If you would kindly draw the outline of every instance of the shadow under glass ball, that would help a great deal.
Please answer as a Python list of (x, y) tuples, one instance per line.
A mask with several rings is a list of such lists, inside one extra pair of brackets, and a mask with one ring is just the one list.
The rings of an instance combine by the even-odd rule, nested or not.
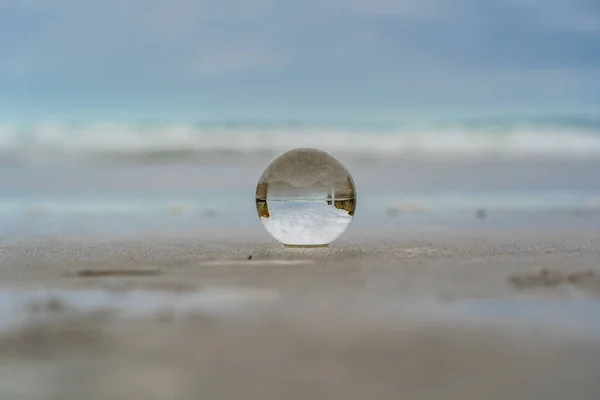
[(336, 159), (324, 151), (313, 149), (302, 148), (289, 151), (279, 156), (268, 165), (259, 180), (256, 191), (256, 207), (259, 218), (269, 233), (277, 240), (288, 246), (311, 247), (326, 246), (335, 240), (346, 230), (353, 218), (356, 206), (356, 193), (353, 179), (348, 170)]

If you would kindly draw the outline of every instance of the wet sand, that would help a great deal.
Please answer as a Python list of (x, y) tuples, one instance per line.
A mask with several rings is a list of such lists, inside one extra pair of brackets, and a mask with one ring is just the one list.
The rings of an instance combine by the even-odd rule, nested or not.
[(597, 399), (600, 395), (597, 367), (600, 361), (600, 236), (548, 236), (540, 232), (535, 236), (499, 234), (482, 237), (443, 234), (408, 238), (366, 238), (359, 242), (353, 234), (326, 249), (289, 249), (257, 237), (246, 240), (181, 239), (30, 241), (3, 245), (0, 249), (0, 317), (0, 392), (2, 399), (198, 399), (365, 399), (432, 398), (463, 399)]

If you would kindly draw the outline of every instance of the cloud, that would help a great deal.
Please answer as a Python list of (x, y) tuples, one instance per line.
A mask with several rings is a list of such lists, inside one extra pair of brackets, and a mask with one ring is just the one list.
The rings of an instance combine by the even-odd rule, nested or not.
[(600, 5), (594, 0), (560, 0), (551, 1), (543, 0), (511, 0), (510, 3), (515, 7), (526, 12), (528, 16), (541, 22), (552, 28), (565, 31), (584, 32), (600, 34)]
[(202, 54), (190, 55), (189, 72), (202, 76), (210, 76), (212, 77), (225, 76), (238, 71), (250, 71), (261, 70), (266, 71), (279, 68), (285, 64), (285, 60), (281, 59), (277, 52), (267, 49), (258, 47), (251, 45), (241, 43), (237, 45), (221, 48), (217, 51), (213, 51)]
[(282, 95), (309, 101), (312, 96), (343, 101), (359, 96), (369, 101), (409, 102), (417, 97), (426, 103), (452, 98), (451, 91), (459, 92), (454, 96), (476, 104), (483, 98), (492, 103), (494, 90), (510, 101), (511, 95), (534, 99), (537, 90), (541, 102), (552, 96), (569, 96), (574, 100), (594, 97), (592, 93), (600, 85), (594, 76), (600, 68), (600, 8), (595, 0), (447, 0), (226, 0), (218, 1), (198, 0), (1, 0), (0, 5), (0, 98), (50, 96), (67, 91), (91, 98), (101, 91), (140, 93), (142, 89), (162, 93), (201, 93), (205, 96), (230, 98), (259, 97), (278, 102)]
[(389, 17), (397, 17), (430, 20), (446, 14), (451, 10), (451, 6), (450, 2), (444, 2), (429, 0), (375, 0), (368, 1), (364, 0), (332, 0), (331, 3), (339, 10), (343, 10), (364, 17), (380, 16)]

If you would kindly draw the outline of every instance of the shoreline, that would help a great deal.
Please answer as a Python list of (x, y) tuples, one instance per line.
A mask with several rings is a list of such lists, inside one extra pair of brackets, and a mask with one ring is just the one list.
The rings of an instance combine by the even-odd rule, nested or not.
[[(445, 232), (427, 236), (427, 230), (393, 236), (366, 237), (361, 229), (323, 249), (291, 249), (267, 240), (266, 233), (225, 239), (192, 236), (113, 239), (30, 240), (0, 246), (0, 394), (7, 398), (115, 399), (140, 398), (245, 398), (251, 400), (325, 398), (332, 400), (365, 399), (429, 398), (468, 399), (596, 399), (600, 389), (595, 368), (600, 358), (600, 234), (570, 235), (558, 231), (516, 236), (498, 231), (484, 238)], [(88, 371), (72, 380), (77, 371)]]

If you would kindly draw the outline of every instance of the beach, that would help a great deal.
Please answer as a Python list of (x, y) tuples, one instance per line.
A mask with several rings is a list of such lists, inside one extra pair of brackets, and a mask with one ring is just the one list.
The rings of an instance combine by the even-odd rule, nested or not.
[(592, 161), (477, 161), (376, 165), (349, 163), (358, 187), (357, 215), (346, 233), (327, 248), (307, 249), (286, 248), (271, 238), (258, 220), (253, 202), (253, 187), (264, 165), (168, 165), (69, 167), (4, 167), (0, 173), (5, 188), (3, 225), (0, 253), (0, 391), (4, 399), (246, 398), (250, 399), (361, 398), (536, 399), (595, 399), (600, 391), (596, 369), (600, 355), (600, 214), (596, 204), (598, 183), (597, 164)]
[(212, 400), (599, 400), (600, 392), (600, 5), (599, 0), (477, 1), (263, 1), (116, 0), (84, 1), (0, 0), (0, 400)]
[(598, 236), (547, 237), (541, 233), (534, 239), (505, 236), (478, 238), (464, 236), (357, 242), (350, 239), (322, 250), (287, 249), (277, 244), (153, 239), (111, 242), (57, 241), (9, 245), (2, 248), (2, 334), (0, 338), (0, 381), (4, 398), (199, 398), (340, 398), (448, 398), (595, 398), (599, 390), (596, 367), (600, 354), (600, 273), (598, 269), (600, 241)]

